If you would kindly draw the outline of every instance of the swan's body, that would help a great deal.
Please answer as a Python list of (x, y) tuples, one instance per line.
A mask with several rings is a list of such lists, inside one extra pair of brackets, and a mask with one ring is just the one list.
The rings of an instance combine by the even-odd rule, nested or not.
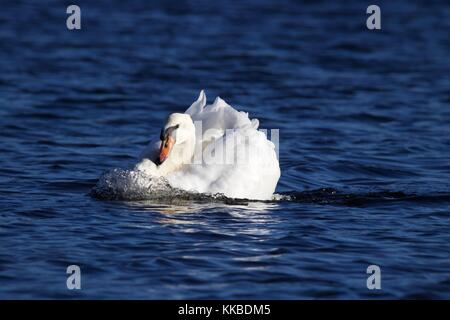
[(229, 197), (265, 200), (271, 199), (280, 176), (280, 169), (273, 143), (269, 141), (263, 132), (258, 131), (258, 119), (249, 120), (247, 113), (237, 111), (218, 97), (212, 105), (206, 106), (206, 96), (202, 90), (199, 97), (184, 114), (177, 113), (170, 115), (161, 135), (161, 140), (150, 143), (141, 155), (140, 161), (134, 168), (153, 176), (165, 176), (172, 187), (204, 193), (214, 194), (219, 193)]

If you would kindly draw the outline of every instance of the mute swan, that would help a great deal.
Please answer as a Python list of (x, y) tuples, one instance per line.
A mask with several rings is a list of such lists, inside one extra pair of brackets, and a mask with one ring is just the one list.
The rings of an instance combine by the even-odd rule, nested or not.
[(183, 113), (175, 113), (171, 114), (162, 130), (159, 138), (149, 144), (141, 154), (134, 169), (156, 177), (165, 177), (171, 186), (185, 190), (211, 194), (220, 193), (228, 197), (262, 200), (271, 200), (281, 173), (273, 142), (269, 141), (264, 133), (257, 130), (259, 123), (257, 119), (250, 120), (247, 113), (239, 112), (218, 97), (212, 105), (206, 106), (206, 97), (204, 91), (201, 91), (198, 99)]

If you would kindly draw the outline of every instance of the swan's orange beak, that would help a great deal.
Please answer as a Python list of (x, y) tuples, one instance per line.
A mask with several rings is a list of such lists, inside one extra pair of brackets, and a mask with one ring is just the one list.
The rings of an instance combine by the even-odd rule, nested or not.
[(161, 165), (167, 158), (168, 157), (171, 150), (172, 149), (175, 142), (175, 139), (168, 135), (161, 143), (159, 158), (159, 161)]

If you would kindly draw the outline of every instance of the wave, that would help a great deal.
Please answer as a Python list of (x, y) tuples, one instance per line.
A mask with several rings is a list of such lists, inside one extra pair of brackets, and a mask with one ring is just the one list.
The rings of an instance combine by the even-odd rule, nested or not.
[(216, 194), (212, 195), (199, 193), (194, 191), (187, 191), (175, 188), (170, 185), (167, 179), (163, 177), (155, 177), (148, 175), (141, 171), (118, 169), (117, 168), (106, 172), (101, 176), (90, 192), (90, 195), (98, 199), (107, 200), (137, 201), (144, 200), (157, 200), (160, 202), (165, 202), (172, 203), (178, 201), (210, 201), (228, 202), (231, 201), (238, 202), (241, 200), (235, 199), (230, 199), (221, 194)]
[(116, 168), (106, 172), (101, 176), (89, 194), (97, 199), (106, 200), (137, 201), (154, 200), (158, 202), (171, 203), (182, 201), (205, 202), (220, 202), (232, 205), (239, 205), (251, 202), (261, 202), (270, 203), (289, 202), (357, 206), (372, 204), (403, 201), (419, 203), (450, 203), (450, 193), (446, 192), (439, 192), (432, 194), (421, 194), (407, 193), (400, 191), (389, 191), (346, 193), (333, 188), (322, 188), (309, 191), (291, 191), (276, 193), (271, 200), (265, 200), (237, 199), (229, 198), (221, 194), (206, 194), (174, 188), (169, 184), (168, 180), (163, 177), (153, 177), (139, 171), (120, 169)]
[(278, 194), (281, 200), (305, 203), (330, 204), (338, 204), (352, 206), (383, 204), (393, 202), (397, 202), (432, 203), (450, 203), (450, 193), (446, 192), (438, 192), (431, 194), (425, 194), (407, 193), (400, 191), (383, 191), (371, 192), (349, 193), (344, 193), (332, 188), (323, 188), (310, 191), (291, 191)]

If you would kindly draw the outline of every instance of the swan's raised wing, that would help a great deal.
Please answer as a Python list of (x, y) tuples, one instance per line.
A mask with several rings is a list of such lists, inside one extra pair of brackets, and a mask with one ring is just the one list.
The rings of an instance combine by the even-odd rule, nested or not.
[(203, 90), (202, 90), (197, 100), (187, 109), (185, 113), (189, 114), (194, 122), (196, 129), (196, 143), (202, 145), (202, 150), (209, 144), (221, 137), (225, 134), (226, 130), (235, 129), (252, 128), (256, 130), (260, 124), (257, 119), (250, 120), (247, 112), (241, 112), (236, 110), (219, 97), (217, 97), (212, 105), (206, 105), (206, 96)]
[(201, 153), (202, 162), (185, 166), (184, 170), (171, 174), (168, 178), (171, 185), (183, 189), (212, 194), (221, 193), (229, 197), (270, 200), (280, 176), (280, 169), (273, 143), (269, 141), (264, 133), (258, 131), (259, 122), (255, 119), (249, 119), (248, 113), (237, 111), (220, 98), (216, 98), (213, 104), (207, 106), (205, 92), (201, 91), (199, 97), (186, 112), (193, 119), (196, 130), (196, 144), (203, 147), (195, 151)]
[(206, 96), (204, 90), (201, 90), (201, 91), (197, 100), (194, 102), (192, 104), (185, 112), (187, 114), (191, 115), (191, 117), (192, 117), (197, 114), (201, 113), (204, 108), (206, 104)]

